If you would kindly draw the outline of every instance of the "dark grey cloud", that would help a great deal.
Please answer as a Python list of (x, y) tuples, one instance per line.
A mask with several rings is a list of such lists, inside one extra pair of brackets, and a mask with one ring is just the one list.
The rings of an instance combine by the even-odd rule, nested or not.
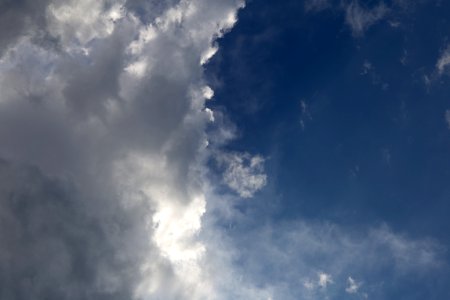
[(46, 31), (47, 22), (46, 19), (46, 9), (50, 1), (48, 0), (0, 0), (0, 57), (8, 48), (11, 44), (24, 35), (28, 35), (35, 36), (36, 41), (38, 41), (44, 44), (53, 44), (55, 41), (47, 36)]
[[(0, 254), (0, 299), (132, 299), (133, 288), (138, 280), (139, 266), (143, 255), (151, 255), (152, 251), (151, 247), (143, 247), (141, 231), (138, 227), (143, 225), (135, 220), (143, 221), (148, 209), (143, 205), (138, 208), (125, 211), (110, 199), (102, 199), (106, 195), (82, 195), (70, 182), (47, 177), (38, 168), (30, 166), (21, 166), (1, 161), (0, 166)], [(127, 247), (127, 243), (133, 244), (133, 247)]]

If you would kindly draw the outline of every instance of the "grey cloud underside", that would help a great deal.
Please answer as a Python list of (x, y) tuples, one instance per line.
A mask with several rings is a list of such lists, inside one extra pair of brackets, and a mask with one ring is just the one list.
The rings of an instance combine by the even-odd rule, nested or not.
[(0, 245), (0, 299), (131, 299), (133, 286), (137, 280), (138, 268), (142, 257), (154, 254), (150, 247), (136, 247), (145, 236), (138, 226), (143, 226), (136, 219), (144, 220), (145, 213), (149, 208), (144, 206), (127, 211), (117, 206), (115, 201), (99, 198), (104, 196), (92, 196), (80, 195), (70, 183), (46, 177), (35, 167), (14, 165), (1, 160), (0, 165)]
[(34, 42), (45, 48), (57, 48), (58, 38), (49, 34), (47, 28), (46, 10), (51, 1), (47, 0), (0, 0), (0, 58), (8, 48), (19, 39), (24, 36), (31, 36)]

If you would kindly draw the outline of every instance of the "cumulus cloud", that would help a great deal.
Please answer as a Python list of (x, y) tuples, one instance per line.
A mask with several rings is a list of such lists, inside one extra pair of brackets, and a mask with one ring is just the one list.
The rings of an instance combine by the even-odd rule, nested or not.
[(212, 112), (204, 109), (204, 102), (214, 94), (204, 83), (202, 64), (206, 54), (215, 49), (214, 40), (234, 25), (236, 11), (244, 4), (240, 1), (136, 1), (114, 0), (50, 1), (1, 1), (0, 18), (5, 23), (0, 32), (0, 103), (1, 177), (0, 190), (1, 204), (0, 297), (6, 299), (215, 299), (214, 284), (205, 274), (200, 265), (206, 247), (197, 237), (206, 204), (202, 179), (206, 140), (205, 127), (212, 119)]
[(331, 275), (323, 272), (321, 272), (317, 275), (319, 276), (318, 285), (323, 288), (327, 288), (325, 287), (333, 282), (331, 278)]
[(150, 211), (150, 207), (143, 205), (131, 205), (126, 210), (116, 202), (103, 197), (114, 195), (105, 193), (87, 201), (70, 181), (48, 177), (35, 167), (15, 165), (1, 160), (0, 165), (1, 185), (0, 190), (0, 240), (1, 244), (0, 251), (0, 299), (122, 299), (132, 297), (136, 281), (141, 280), (139, 270), (142, 258), (150, 258), (166, 267), (167, 278), (171, 276), (170, 266), (163, 261), (148, 242), (148, 231), (140, 225)]

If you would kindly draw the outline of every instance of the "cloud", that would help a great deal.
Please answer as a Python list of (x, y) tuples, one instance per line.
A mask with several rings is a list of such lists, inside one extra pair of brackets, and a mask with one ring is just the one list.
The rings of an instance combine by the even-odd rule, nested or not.
[(450, 47), (447, 47), (441, 54), (436, 63), (436, 68), (439, 75), (445, 74), (443, 73), (447, 71), (449, 64), (450, 66)]
[(366, 60), (364, 60), (362, 68), (361, 75), (366, 76), (368, 76), (371, 80), (372, 84), (376, 86), (380, 86), (382, 90), (386, 90), (390, 87), (388, 83), (383, 81), (381, 77), (376, 70), (376, 69), (370, 61)]
[[(221, 125), (226, 122), (223, 114), (205, 108), (205, 101), (215, 95), (203, 76), (204, 65), (217, 48), (215, 41), (236, 23), (236, 12), (244, 3), (236, 0), (175, 0), (159, 1), (121, 0), (62, 0), (58, 1), (0, 1), (0, 19), (11, 25), (11, 32), (2, 27), (0, 34), (0, 166), (0, 299), (7, 299), (300, 299), (313, 299), (319, 296), (345, 293), (348, 274), (363, 278), (367, 290), (387, 269), (389, 278), (398, 278), (406, 273), (423, 274), (440, 267), (439, 247), (431, 241), (403, 237), (386, 227), (373, 229), (360, 236), (336, 225), (300, 221), (250, 224), (255, 219), (234, 207), (244, 198), (254, 196), (267, 182), (263, 157), (246, 153), (226, 152), (219, 147), (234, 137), (234, 126), (222, 126), (210, 135), (206, 128), (212, 122)], [(210, 181), (208, 163), (212, 157), (218, 161), (223, 170), (223, 182), (240, 197), (218, 192), (217, 182)]]
[(450, 59), (450, 47), (448, 44), (446, 47), (441, 50), (438, 58), (432, 71), (431, 73), (425, 74), (422, 75), (423, 82), (428, 90), (445, 75), (447, 75), (449, 71)]
[[(384, 20), (394, 30), (404, 29), (405, 21), (404, 16), (413, 14), (423, 4), (430, 2), (426, 0), (419, 1), (401, 0), (384, 1), (382, 0), (372, 1), (349, 0), (304, 0), (304, 9), (305, 13), (317, 13), (328, 10), (336, 14), (343, 14), (345, 18), (345, 22), (349, 27), (354, 38), (362, 38), (368, 29), (378, 23)], [(402, 65), (406, 62), (405, 57), (402, 57)]]
[(205, 242), (198, 239), (206, 204), (203, 182), (207, 142), (206, 127), (213, 114), (204, 107), (205, 100), (214, 94), (204, 83), (202, 61), (205, 53), (215, 48), (214, 40), (233, 26), (237, 10), (244, 5), (241, 1), (124, 1), (63, 0), (59, 1), (1, 1), (1, 19), (12, 27), (2, 26), (0, 33), (0, 139), (2, 146), (0, 150), (0, 194), (1, 200), (0, 299), (200, 299), (215, 298), (216, 289), (212, 280), (205, 275), (202, 260), (205, 255)]
[[(138, 270), (143, 257), (151, 258), (162, 265), (166, 264), (151, 245), (143, 242), (148, 233), (139, 220), (143, 220), (150, 211), (150, 207), (143, 205), (133, 205), (125, 209), (116, 202), (103, 197), (115, 195), (103, 193), (94, 201), (87, 201), (70, 182), (47, 177), (36, 167), (18, 166), (1, 160), (0, 165), (1, 186), (0, 191), (0, 223), (0, 272), (2, 276), (0, 282), (0, 298), (5, 299), (106, 299), (124, 299), (132, 296), (135, 281), (141, 280)], [(166, 265), (168, 278), (170, 276), (170, 266)]]
[(325, 289), (327, 288), (327, 286), (333, 283), (332, 277), (331, 275), (324, 272), (318, 272), (316, 280), (311, 278), (307, 279), (304, 281), (303, 286), (307, 291), (312, 291), (318, 288)]
[(26, 0), (22, 1), (0, 0), (0, 58), (7, 49), (19, 39), (25, 35), (32, 36), (35, 42), (39, 42), (42, 46), (48, 46), (54, 43), (55, 39), (47, 35), (45, 29), (47, 25), (47, 20), (45, 16), (45, 12), (49, 4), (50, 0)]
[(223, 178), (224, 183), (231, 189), (239, 194), (242, 198), (250, 198), (259, 190), (265, 186), (267, 181), (267, 176), (264, 172), (264, 158), (258, 155), (252, 156), (248, 153), (219, 153), (216, 158), (220, 164), (225, 168)]
[[(382, 1), (375, 5), (368, 6), (358, 0), (354, 0), (340, 1), (338, 5), (336, 2), (326, 0), (309, 0), (305, 2), (305, 11), (308, 13), (314, 13), (329, 9), (344, 13), (345, 17), (345, 21), (350, 28), (353, 36), (357, 38), (362, 37), (369, 28), (383, 19), (388, 16), (394, 6), (401, 10), (406, 10), (408, 6), (404, 6), (401, 2), (395, 1), (389, 6)], [(395, 24), (392, 20), (391, 23), (392, 27), (396, 27), (400, 24)]]
[(167, 7), (173, 7), (180, 3), (180, 0), (170, 0), (158, 1), (136, 0), (127, 0), (124, 5), (127, 10), (131, 12), (141, 20), (145, 24), (149, 24), (153, 22), (156, 18), (160, 16), (166, 11)]
[(313, 120), (311, 112), (309, 106), (303, 98), (300, 102), (300, 111), (301, 109), (300, 116), (300, 125), (302, 130), (305, 130), (306, 126), (307, 123), (312, 121)]
[(309, 12), (310, 11), (315, 11), (313, 12), (321, 11), (331, 6), (331, 4), (329, 0), (307, 0), (304, 5), (305, 7), (305, 11)]
[(321, 272), (317, 275), (319, 276), (318, 285), (323, 288), (326, 288), (329, 284), (333, 283), (332, 279), (330, 274), (326, 274), (326, 273)]
[(450, 130), (450, 110), (446, 110), (445, 115), (445, 120)]
[(353, 294), (357, 293), (360, 286), (360, 283), (356, 282), (352, 277), (348, 277), (348, 285), (346, 289), (345, 289), (347, 293), (352, 294)]
[[(421, 284), (428, 278), (445, 270), (444, 249), (436, 242), (425, 239), (412, 239), (396, 233), (384, 225), (365, 230), (355, 230), (330, 223), (295, 220), (291, 221), (283, 221), (261, 222), (250, 216), (243, 216), (236, 210), (234, 217), (228, 217), (228, 222), (235, 225), (228, 228), (225, 235), (223, 230), (208, 237), (212, 246), (220, 247), (225, 254), (220, 260), (230, 262), (220, 268), (222, 274), (234, 273), (244, 287), (261, 294), (267, 293), (274, 299), (345, 299), (350, 291), (357, 291), (360, 296), (378, 299), (382, 299), (405, 282)], [(224, 286), (235, 286), (234, 278), (223, 276)], [(234, 292), (226, 291), (229, 299), (247, 299), (236, 296), (239, 290)], [(364, 281), (364, 286), (353, 278), (356, 277)], [(384, 286), (384, 282), (392, 282), (392, 287)], [(207, 225), (211, 211), (205, 215)], [(354, 282), (349, 286), (349, 273)], [(215, 227), (207, 226), (210, 230)]]
[(367, 60), (365, 60), (363, 64), (361, 75), (365, 75), (369, 74), (369, 72), (373, 70), (373, 66), (371, 62)]
[(354, 0), (344, 5), (345, 13), (345, 18), (346, 22), (350, 27), (354, 36), (359, 37), (363, 35), (368, 28), (376, 23), (385, 17), (389, 11), (389, 10), (382, 1), (373, 8), (366, 8), (360, 5), (359, 1)]

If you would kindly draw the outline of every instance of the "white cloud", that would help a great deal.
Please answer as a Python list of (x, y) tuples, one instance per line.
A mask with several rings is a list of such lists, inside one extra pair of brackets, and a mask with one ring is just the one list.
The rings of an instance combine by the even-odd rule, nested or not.
[(345, 290), (346, 290), (346, 292), (350, 294), (354, 294), (358, 292), (358, 290), (360, 287), (360, 283), (356, 282), (352, 277), (348, 277), (347, 282), (348, 285)]
[(445, 115), (445, 120), (450, 130), (450, 110), (446, 110)]
[(219, 49), (215, 46), (212, 46), (205, 51), (204, 51), (201, 57), (200, 64), (203, 65), (207, 63), (216, 53), (218, 50)]
[(436, 68), (438, 72), (439, 75), (442, 75), (447, 69), (450, 64), (450, 47), (447, 47), (441, 54), (436, 64)]
[[(254, 219), (250, 216), (242, 216), (237, 210), (231, 218), (227, 211), (229, 223), (248, 223), (218, 234), (217, 228), (209, 237), (212, 252), (216, 252), (215, 247), (219, 247), (225, 253), (221, 260), (231, 262), (220, 268), (222, 274), (237, 274), (246, 280), (244, 285), (259, 293), (268, 292), (275, 299), (319, 299), (344, 297), (343, 293), (356, 292), (363, 298), (367, 294), (368, 298), (383, 299), (387, 290), (378, 288), (385, 280), (390, 280), (394, 283), (415, 279), (421, 281), (442, 269), (442, 249), (434, 241), (410, 239), (395, 233), (385, 226), (358, 232), (332, 224), (295, 221), (268, 224), (264, 221)], [(363, 289), (360, 281), (353, 278), (350, 285), (348, 273), (355, 274), (365, 282)], [(222, 279), (225, 286), (233, 286), (233, 280), (226, 276)], [(246, 299), (237, 297), (235, 293), (227, 291), (228, 298), (237, 299)], [(206, 224), (209, 224), (210, 212), (206, 212)], [(207, 226), (208, 230), (214, 230), (214, 227)], [(240, 226), (247, 229), (242, 230)], [(232, 235), (231, 239), (226, 237)]]
[(435, 84), (442, 76), (449, 74), (450, 59), (450, 47), (448, 44), (446, 47), (442, 49), (434, 67), (433, 72), (431, 72), (427, 74), (423, 74), (422, 79), (428, 91), (434, 83)]
[(124, 17), (125, 12), (123, 7), (124, 1), (118, 0), (107, 10), (104, 9), (107, 3), (105, 0), (98, 1), (88, 0), (69, 0), (71, 1), (52, 2), (48, 7), (48, 12), (47, 16), (50, 22), (49, 29), (50, 33), (61, 38), (63, 43), (70, 44), (75, 40), (83, 45), (96, 38), (101, 38), (110, 35), (114, 29), (116, 22)]
[(334, 283), (332, 279), (332, 275), (328, 274), (324, 272), (318, 272), (316, 277), (309, 278), (303, 281), (303, 286), (305, 290), (306, 293), (316, 292), (317, 288), (321, 289), (325, 291), (326, 289), (329, 285)]
[(309, 279), (308, 279), (304, 281), (303, 285), (307, 290), (311, 290), (315, 288), (315, 285), (313, 281)]
[(319, 279), (318, 281), (318, 285), (323, 288), (326, 288), (329, 284), (333, 283), (331, 275), (323, 272), (320, 272), (318, 275)]
[(208, 100), (212, 99), (214, 95), (214, 91), (208, 86), (204, 86), (202, 89), (203, 97)]
[(358, 37), (363, 35), (368, 28), (382, 19), (386, 16), (389, 10), (382, 1), (376, 6), (370, 9), (361, 6), (358, 0), (353, 0), (345, 6), (346, 20), (347, 23), (350, 27), (354, 36)]
[(363, 64), (362, 71), (362, 73), (360, 74), (365, 75), (369, 73), (369, 72), (373, 70), (373, 67), (370, 61), (366, 60), (365, 60)]
[(252, 198), (255, 192), (256, 192), (265, 186), (267, 181), (267, 176), (264, 172), (264, 158), (258, 155), (252, 156), (247, 153), (218, 153), (217, 158), (218, 162), (225, 168), (223, 176), (223, 180), (226, 185), (244, 198)]

